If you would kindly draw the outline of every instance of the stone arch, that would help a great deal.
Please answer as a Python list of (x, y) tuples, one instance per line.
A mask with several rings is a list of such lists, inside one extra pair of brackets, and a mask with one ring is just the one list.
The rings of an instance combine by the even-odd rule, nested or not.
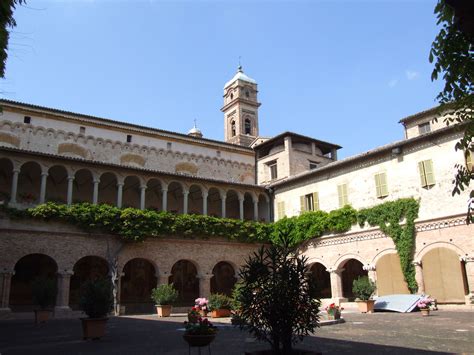
[(122, 207), (127, 207), (140, 208), (140, 195), (141, 193), (140, 188), (142, 184), (138, 176), (128, 176), (124, 179), (123, 194)]
[(376, 275), (377, 295), (380, 296), (392, 294), (408, 294), (410, 293), (401, 268), (400, 259), (396, 249), (387, 249), (379, 253), (374, 259), (374, 264), (376, 268)]
[(20, 170), (18, 181), (18, 186), (16, 200), (17, 202), (27, 204), (33, 204), (39, 201), (41, 178), (42, 170), (41, 165), (33, 161), (29, 161), (22, 164)]
[(240, 210), (239, 203), (238, 194), (235, 190), (231, 189), (227, 191), (226, 196), (226, 217), (228, 218), (239, 219), (240, 217)]
[(188, 213), (191, 214), (203, 214), (203, 190), (202, 186), (196, 184), (192, 184), (189, 189), (188, 204)]
[(93, 195), (93, 179), (94, 181), (93, 175), (91, 171), (87, 169), (79, 169), (75, 174), (73, 193), (72, 197), (73, 203), (83, 202), (87, 202), (92, 203)]
[(167, 208), (170, 212), (179, 214), (183, 214), (183, 201), (184, 197), (183, 193), (184, 189), (183, 185), (180, 182), (174, 181), (168, 185), (167, 202)]
[(253, 205), (254, 196), (249, 192), (245, 192), (244, 195), (244, 201), (243, 205), (244, 209), (244, 220), (254, 220), (254, 203)]
[(0, 201), (3, 201), (5, 203), (11, 201), (11, 195), (10, 197), (11, 192), (12, 180), (14, 165), (12, 161), (8, 158), (0, 158)]
[(434, 248), (430, 248), (427, 252), (423, 253), (421, 260), (423, 273), (424, 287), (425, 293), (437, 299), (438, 303), (465, 303), (465, 296), (468, 292), (464, 263), (460, 259), (459, 254), (451, 248), (444, 246)]
[(425, 254), (429, 252), (434, 249), (441, 248), (445, 248), (451, 250), (457, 254), (460, 258), (464, 256), (469, 255), (459, 247), (456, 245), (452, 243), (440, 241), (437, 242), (431, 243), (427, 245), (420, 249), (416, 255), (414, 259), (414, 261), (421, 261)]
[(46, 188), (46, 201), (49, 202), (49, 201), (61, 203), (66, 203), (67, 198), (68, 172), (64, 166), (60, 165), (53, 165), (48, 170), (48, 174)]
[(270, 222), (269, 215), (269, 201), (268, 197), (264, 194), (262, 194), (262, 193), (258, 195), (258, 211), (259, 221), (262, 222)]
[(152, 313), (154, 304), (151, 298), (152, 289), (156, 287), (157, 283), (157, 271), (153, 262), (143, 258), (134, 258), (127, 261), (124, 266), (121, 280), (120, 299), (121, 305), (124, 305), (127, 313)]
[(11, 283), (10, 299), (9, 303), (12, 311), (29, 311), (34, 308), (32, 292), (32, 285), (34, 280), (39, 277), (51, 279), (56, 282), (56, 275), (58, 268), (56, 261), (51, 257), (44, 254), (35, 253), (23, 256), (22, 258), (18, 260), (14, 267), (15, 273), (12, 278)]
[(199, 297), (199, 288), (198, 269), (195, 263), (189, 260), (182, 259), (176, 262), (173, 266), (171, 270), (171, 274), (169, 278), (169, 283), (172, 283), (178, 291), (179, 295), (177, 305), (182, 306), (189, 306), (194, 305), (194, 300)]
[(152, 209), (160, 211), (162, 210), (162, 182), (158, 179), (152, 178), (147, 181), (146, 187), (147, 186), (145, 197), (145, 208)]
[(210, 282), (211, 293), (219, 293), (231, 296), (233, 288), (237, 280), (236, 275), (236, 269), (232, 263), (225, 261), (219, 261), (214, 267), (212, 271), (213, 275)]
[(98, 203), (102, 203), (109, 204), (115, 206), (117, 202), (117, 184), (118, 180), (116, 174), (112, 172), (105, 172), (100, 175), (99, 191), (98, 196)]
[(314, 292), (313, 297), (318, 298), (331, 298), (331, 290), (330, 273), (327, 271), (327, 267), (319, 261), (316, 261), (310, 266), (311, 278), (314, 288)]
[(210, 187), (208, 191), (208, 214), (209, 216), (218, 217), (222, 217), (222, 205), (221, 192), (218, 188), (214, 187)]
[(359, 260), (355, 258), (346, 259), (339, 264), (339, 268), (343, 270), (341, 274), (342, 282), (343, 296), (350, 300), (354, 300), (354, 295), (352, 291), (352, 286), (354, 280), (361, 276), (368, 276), (368, 272), (363, 269), (363, 263)]
[(70, 283), (69, 306), (74, 310), (79, 309), (80, 290), (84, 283), (90, 280), (95, 280), (107, 277), (109, 272), (108, 262), (103, 258), (98, 256), (90, 255), (88, 256), (84, 256), (75, 263), (73, 269), (73, 275), (71, 276)]

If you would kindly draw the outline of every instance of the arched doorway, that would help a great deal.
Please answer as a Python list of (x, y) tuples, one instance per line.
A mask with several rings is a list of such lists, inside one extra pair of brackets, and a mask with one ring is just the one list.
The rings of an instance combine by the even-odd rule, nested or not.
[(73, 274), (70, 281), (70, 287), (69, 304), (71, 308), (75, 310), (79, 309), (80, 293), (81, 288), (84, 283), (90, 280), (95, 280), (108, 277), (109, 268), (106, 260), (100, 257), (94, 256), (85, 256), (75, 263), (73, 270)]
[(246, 192), (244, 195), (244, 200), (243, 204), (244, 214), (243, 216), (244, 220), (251, 221), (249, 220), (254, 220), (254, 209), (253, 198), (250, 193)]
[(377, 286), (377, 295), (380, 296), (392, 294), (410, 294), (402, 272), (399, 256), (397, 253), (392, 253), (383, 256), (377, 261), (376, 266), (377, 278), (376, 282)]
[(12, 311), (30, 311), (34, 309), (32, 290), (33, 281), (37, 278), (47, 278), (56, 281), (57, 265), (55, 261), (49, 256), (42, 254), (30, 254), (21, 258), (15, 265), (15, 273), (12, 278), (11, 283), (10, 299), (9, 303), (11, 307)]
[(218, 217), (222, 217), (222, 204), (221, 195), (220, 191), (216, 188), (213, 187), (209, 189), (208, 196), (208, 214), (209, 216)]
[(203, 199), (202, 188), (198, 185), (191, 185), (189, 190), (188, 205), (188, 213), (191, 214), (195, 214), (202, 215), (203, 213)]
[(211, 279), (211, 293), (219, 293), (231, 296), (233, 288), (237, 280), (235, 276), (235, 271), (233, 267), (230, 263), (222, 261), (215, 265), (212, 272), (213, 276)]
[(108, 204), (116, 207), (117, 199), (117, 179), (114, 173), (106, 172), (100, 176), (100, 181), (98, 189), (98, 204)]
[(240, 208), (239, 204), (240, 204), (237, 193), (233, 190), (229, 190), (227, 193), (226, 198), (226, 218), (239, 219), (240, 217)]
[(12, 183), (13, 167), (12, 162), (8, 159), (2, 158), (0, 161), (0, 202), (4, 201), (4, 205), (11, 200), (11, 195), (10, 197)]
[(126, 313), (152, 313), (155, 305), (151, 299), (151, 290), (156, 287), (157, 283), (156, 270), (153, 264), (148, 260), (140, 258), (135, 258), (126, 263), (123, 270), (124, 275), (121, 279), (120, 304), (125, 307)]
[(181, 184), (176, 182), (172, 182), (168, 185), (167, 202), (167, 210), (172, 213), (179, 214), (183, 214), (183, 204), (184, 198), (183, 189)]
[(331, 295), (331, 290), (330, 275), (325, 266), (320, 263), (315, 262), (310, 268), (311, 276), (311, 280), (313, 284), (314, 288), (314, 293), (313, 297), (318, 298), (331, 298), (332, 294)]
[(197, 270), (195, 265), (191, 262), (187, 260), (180, 260), (173, 265), (169, 279), (169, 283), (172, 283), (178, 291), (179, 295), (178, 300), (176, 304), (178, 306), (189, 306), (194, 305), (195, 299), (199, 297), (199, 280), (197, 277)]
[(465, 303), (466, 286), (466, 282), (463, 270), (464, 266), (456, 252), (449, 249), (440, 247), (432, 250), (425, 254), (422, 259), (423, 277), (424, 281), (425, 293), (437, 299), (438, 303)]
[(48, 174), (46, 188), (46, 202), (52, 201), (50, 202), (66, 203), (67, 197), (67, 188), (68, 184), (67, 180), (68, 176), (68, 172), (64, 166), (57, 165), (52, 167), (48, 170)]
[(124, 181), (122, 203), (122, 207), (127, 208), (125, 207), (140, 208), (140, 198), (141, 194), (140, 185), (141, 187), (140, 180), (135, 176), (127, 176)]
[(145, 200), (145, 208), (154, 210), (158, 211), (162, 211), (162, 187), (161, 183), (158, 179), (152, 178), (147, 183), (146, 195)]
[(25, 162), (21, 167), (18, 180), (18, 186), (16, 199), (18, 203), (24, 204), (28, 205), (38, 203), (40, 196), (40, 192), (41, 176), (42, 172), (41, 168), (39, 164), (35, 162)]
[(363, 264), (359, 261), (355, 259), (349, 259), (343, 266), (344, 272), (343, 270), (342, 275), (343, 297), (347, 298), (352, 301), (355, 297), (352, 291), (353, 281), (362, 276), (368, 276), (368, 272), (365, 270), (363, 270)]
[(93, 178), (92, 174), (89, 170), (85, 169), (79, 169), (75, 174), (73, 193), (72, 198), (72, 202), (75, 203), (87, 202), (92, 203), (93, 197)]

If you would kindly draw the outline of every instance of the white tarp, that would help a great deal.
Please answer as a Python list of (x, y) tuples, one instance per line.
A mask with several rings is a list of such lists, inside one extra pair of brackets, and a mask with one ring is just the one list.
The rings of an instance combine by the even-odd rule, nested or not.
[(393, 295), (389, 295), (377, 297), (375, 300), (374, 308), (375, 310), (384, 311), (407, 312), (413, 311), (416, 307), (417, 302), (424, 297), (420, 295), (402, 294), (397, 294)]

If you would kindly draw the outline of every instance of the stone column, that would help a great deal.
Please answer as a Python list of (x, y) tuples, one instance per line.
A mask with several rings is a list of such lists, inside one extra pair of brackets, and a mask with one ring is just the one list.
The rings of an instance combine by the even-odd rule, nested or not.
[(18, 176), (19, 178), (20, 169), (13, 169), (12, 183), (11, 187), (11, 191), (10, 204), (16, 204), (16, 200), (18, 183)]
[(188, 212), (188, 203), (189, 191), (187, 190), (183, 190), (183, 214), (187, 214)]
[(213, 275), (211, 274), (202, 274), (204, 275), (199, 275), (197, 276), (199, 280), (199, 297), (209, 298), (210, 294), (211, 294), (210, 285), (210, 281)]
[(14, 270), (9, 270), (3, 269), (5, 270), (0, 271), (0, 314), (4, 313), (8, 313), (12, 311), (10, 310), (9, 306), (9, 302), (11, 286), (11, 281), (12, 277), (15, 273)]
[(168, 190), (167, 188), (163, 188), (162, 191), (162, 211), (167, 211), (167, 194)]
[(93, 182), (93, 194), (92, 203), (94, 204), (98, 204), (98, 199), (99, 187), (100, 179), (94, 179)]
[(65, 270), (57, 273), (57, 292), (56, 303), (54, 311), (55, 318), (67, 317), (71, 312), (69, 305), (70, 278), (73, 274), (73, 272), (69, 270)]
[(343, 269), (329, 268), (326, 270), (330, 273), (331, 289), (331, 295), (332, 299), (335, 303), (339, 305), (342, 301), (343, 302), (347, 301), (347, 299), (343, 297), (342, 276)]
[(415, 277), (418, 287), (417, 295), (418, 294), (423, 294), (425, 293), (424, 282), (423, 274), (422, 265), (421, 261), (414, 261), (413, 264), (415, 268)]
[(203, 191), (202, 194), (203, 200), (203, 204), (202, 209), (203, 213), (202, 214), (206, 216), (208, 215), (208, 200), (207, 202), (208, 197), (208, 193), (207, 191)]
[(241, 221), (243, 221), (244, 217), (244, 197), (239, 196), (238, 198), (239, 202), (239, 216)]
[(73, 188), (74, 176), (68, 176), (67, 179), (67, 205), (71, 205), (72, 203), (73, 192)]
[(226, 195), (221, 195), (221, 216), (222, 218), (226, 218)]
[(117, 184), (117, 205), (116, 207), (120, 208), (122, 207), (122, 203), (123, 189), (124, 183), (122, 182), (118, 183)]
[(253, 202), (253, 213), (254, 211), (253, 215), (254, 221), (258, 221), (259, 216), (258, 209), (258, 199), (254, 199)]
[(46, 191), (47, 181), (48, 173), (44, 172), (41, 175), (40, 192), (40, 196), (39, 203), (41, 204), (45, 203)]
[(470, 305), (474, 304), (474, 257), (472, 256), (464, 256), (463, 260), (465, 264), (466, 277), (469, 290), (468, 296), (467, 294), (466, 296), (466, 304)]
[(140, 188), (140, 209), (143, 210), (145, 209), (146, 197), (146, 190), (147, 186), (145, 185), (141, 185)]

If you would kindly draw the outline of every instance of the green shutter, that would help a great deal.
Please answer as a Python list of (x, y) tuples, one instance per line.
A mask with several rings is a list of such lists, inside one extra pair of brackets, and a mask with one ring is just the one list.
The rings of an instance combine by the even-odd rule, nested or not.
[(282, 217), (281, 218), (285, 217), (286, 214), (285, 209), (285, 203), (283, 200), (281, 203), (281, 213)]
[(427, 186), (431, 186), (435, 184), (435, 181), (434, 172), (432, 160), (430, 159), (431, 160), (426, 160), (423, 162), (424, 164), (426, 179)]
[(301, 196), (300, 197), (300, 213), (302, 213), (306, 211), (305, 204), (305, 196), (303, 195)]
[(384, 173), (380, 173), (375, 175), (376, 193), (377, 198), (380, 198), (388, 196), (388, 189), (386, 179), (386, 174)]
[(423, 161), (418, 163), (418, 168), (420, 177), (421, 187), (426, 187), (427, 185), (425, 170), (424, 166), (424, 162)]
[(318, 192), (313, 192), (313, 211), (316, 211), (320, 209), (319, 206), (319, 196)]
[(342, 207), (348, 204), (347, 188), (347, 184), (341, 184), (343, 185), (338, 185), (338, 193), (339, 203), (339, 207)]

